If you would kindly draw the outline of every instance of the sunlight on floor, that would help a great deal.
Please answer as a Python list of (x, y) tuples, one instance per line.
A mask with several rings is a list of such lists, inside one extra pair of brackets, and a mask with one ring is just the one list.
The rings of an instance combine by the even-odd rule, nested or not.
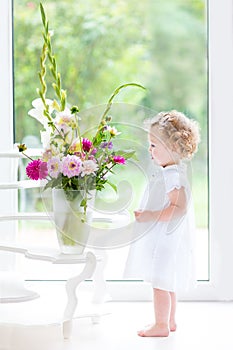
[[(233, 307), (233, 302), (179, 302), (177, 313), (178, 330), (167, 338), (139, 338), (136, 331), (153, 320), (153, 310), (151, 302), (108, 302), (100, 307), (103, 315), (99, 324), (92, 324), (91, 318), (76, 318), (73, 323), (73, 331), (70, 340), (63, 340), (61, 323), (60, 322), (63, 308), (65, 304), (64, 290), (57, 285), (51, 294), (51, 286), (44, 284), (43, 288), (40, 286), (41, 298), (27, 303), (0, 305), (1, 313), (1, 322), (5, 316), (5, 321), (19, 323), (18, 326), (0, 325), (1, 350), (72, 350), (76, 349), (85, 350), (93, 349), (98, 350), (126, 350), (130, 349), (137, 350), (192, 350), (196, 349), (227, 350), (233, 348), (233, 342), (231, 326)], [(89, 296), (84, 296), (79, 299), (77, 316), (90, 311), (85, 306)], [(50, 325), (44, 325), (47, 321)]]

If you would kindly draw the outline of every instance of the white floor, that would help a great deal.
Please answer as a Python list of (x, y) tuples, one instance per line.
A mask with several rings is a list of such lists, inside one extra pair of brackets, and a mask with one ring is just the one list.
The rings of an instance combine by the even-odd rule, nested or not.
[[(49, 295), (49, 291), (45, 292), (40, 299), (25, 303), (0, 305), (0, 350), (7, 350), (93, 350), (157, 350), (200, 350), (204, 349), (219, 350), (233, 350), (232, 320), (233, 316), (233, 302), (179, 302), (177, 314), (178, 330), (167, 338), (138, 338), (136, 331), (153, 319), (152, 302), (109, 302), (97, 310), (104, 314), (99, 324), (92, 324), (90, 318), (79, 318), (74, 320), (72, 336), (69, 340), (63, 340), (61, 325), (58, 321), (65, 304), (65, 298), (62, 289), (56, 288), (57, 293)], [(81, 296), (79, 300), (78, 314), (88, 312), (86, 302)], [(44, 325), (44, 321), (48, 321), (49, 325)], [(9, 322), (18, 323), (18, 325), (9, 324)], [(63, 300), (59, 305), (58, 300)]]

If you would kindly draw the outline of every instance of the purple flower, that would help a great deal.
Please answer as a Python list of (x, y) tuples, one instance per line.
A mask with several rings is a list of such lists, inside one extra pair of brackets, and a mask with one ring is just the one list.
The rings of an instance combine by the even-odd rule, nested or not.
[(92, 160), (96, 162), (96, 160), (94, 156), (95, 155), (90, 154), (92, 155), (88, 156), (88, 160)]
[(113, 159), (114, 162), (118, 164), (125, 164), (126, 160), (124, 157), (117, 155), (119, 156), (114, 156)]
[(83, 151), (82, 153), (80, 152), (74, 152), (74, 155), (80, 158), (81, 159), (85, 159), (86, 155)]
[(39, 159), (35, 160), (34, 160), (29, 163), (26, 168), (26, 173), (29, 178), (33, 180), (44, 179), (46, 178), (48, 174), (47, 163), (45, 162), (43, 162)]
[(62, 173), (69, 178), (79, 175), (81, 171), (82, 167), (82, 162), (80, 158), (74, 155), (68, 155), (63, 159), (62, 164)]
[(95, 148), (93, 148), (91, 152), (91, 156), (92, 154), (93, 156), (97, 153), (97, 149)]
[(89, 139), (85, 138), (83, 138), (82, 141), (83, 151), (89, 152), (93, 145), (91, 141)]
[(49, 159), (47, 164), (48, 166), (48, 171), (50, 176), (54, 178), (57, 178), (60, 172), (61, 172), (62, 166), (61, 162), (59, 157), (52, 157), (54, 158)]
[(101, 142), (100, 146), (101, 148), (105, 148), (112, 149), (113, 148), (113, 144), (110, 140), (110, 142)]

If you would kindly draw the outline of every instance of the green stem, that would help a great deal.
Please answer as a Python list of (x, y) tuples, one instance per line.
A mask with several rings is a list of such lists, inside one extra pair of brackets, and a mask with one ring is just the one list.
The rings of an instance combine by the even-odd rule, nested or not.
[(113, 168), (116, 164), (115, 162), (111, 167), (107, 169), (108, 170), (104, 172), (101, 176), (102, 178)]
[(25, 157), (32, 161), (33, 161), (33, 158), (32, 158), (23, 152), (21, 152)]
[(56, 82), (52, 84), (54, 90), (59, 100), (60, 104), (60, 110), (63, 111), (66, 105), (66, 91), (62, 89), (60, 73), (57, 70), (57, 63), (52, 48), (51, 36), (49, 32), (48, 20), (47, 19), (42, 3), (40, 4), (41, 17), (44, 29), (43, 35), (44, 41), (44, 45), (41, 56), (41, 65), (40, 80), (42, 88), (39, 93), (42, 99), (47, 113), (48, 111), (45, 100), (45, 94), (46, 90), (43, 89), (46, 87), (45, 79), (46, 71), (46, 58), (48, 58), (51, 64), (49, 68)]
[(135, 83), (126, 83), (116, 88), (110, 97), (107, 103), (106, 109), (105, 110), (102, 116), (101, 121), (105, 120), (105, 118), (107, 115), (107, 114), (111, 108), (113, 101), (113, 100), (118, 93), (124, 88), (131, 86), (133, 86), (141, 88), (145, 90), (145, 86), (144, 88), (142, 85)]
[(141, 88), (145, 90), (145, 89), (146, 88), (141, 85), (136, 83), (127, 83), (118, 87), (114, 90), (107, 103), (107, 105), (101, 118), (101, 120), (95, 136), (94, 135), (94, 140), (96, 140), (98, 134), (102, 129), (106, 123), (106, 117), (108, 113), (112, 106), (113, 100), (118, 93), (124, 88), (131, 86), (133, 86)]
[(84, 216), (86, 220), (87, 203), (87, 187), (86, 176), (84, 176), (84, 191), (85, 199), (84, 212)]
[(81, 153), (83, 153), (83, 149), (82, 142), (81, 133), (78, 121), (77, 114), (78, 113), (75, 113), (75, 117), (77, 124), (77, 129), (76, 127), (77, 132), (80, 145), (80, 149)]

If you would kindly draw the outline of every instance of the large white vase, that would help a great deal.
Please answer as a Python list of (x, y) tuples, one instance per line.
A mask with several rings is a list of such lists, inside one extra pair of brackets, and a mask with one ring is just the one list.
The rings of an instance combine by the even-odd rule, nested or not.
[(91, 226), (92, 216), (92, 209), (90, 203), (94, 204), (93, 203), (94, 197), (93, 191), (88, 197), (93, 197), (87, 201), (89, 205), (85, 216), (84, 212), (84, 208), (80, 205), (83, 199), (83, 191), (79, 191), (73, 190), (65, 191), (62, 189), (53, 189), (53, 205), (54, 221), (56, 228), (57, 236), (60, 247), (61, 252), (65, 254), (83, 254), (85, 247), (87, 243), (90, 230)]

